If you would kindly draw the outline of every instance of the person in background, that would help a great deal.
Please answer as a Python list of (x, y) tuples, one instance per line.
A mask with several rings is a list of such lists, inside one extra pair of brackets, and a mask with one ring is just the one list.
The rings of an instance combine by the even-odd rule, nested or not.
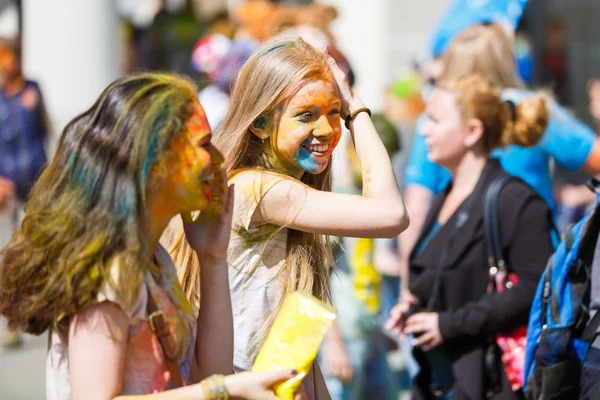
[(205, 105), (206, 114), (211, 128), (216, 130), (225, 116), (230, 105), (231, 88), (239, 71), (248, 58), (258, 47), (258, 43), (250, 39), (237, 39), (231, 40), (222, 34), (213, 34), (201, 39), (195, 46), (191, 59), (192, 68), (196, 71), (208, 75), (210, 84), (200, 90), (198, 95), (200, 103)]
[[(396, 302), (398, 285), (397, 278), (382, 275), (378, 267), (383, 266), (383, 273), (398, 275), (398, 264), (396, 255), (388, 244), (395, 242), (391, 239), (378, 239), (343, 237), (335, 254), (336, 268), (331, 271), (332, 291), (332, 303), (339, 313), (334, 324), (327, 334), (320, 353), (320, 357), (327, 386), (333, 400), (372, 399), (396, 399), (397, 387), (387, 361), (387, 354), (390, 349), (390, 342), (384, 335), (381, 324), (382, 314), (386, 314)], [(333, 192), (359, 195), (362, 187), (362, 170), (353, 143), (347, 142), (342, 154), (337, 155), (348, 164), (343, 170), (347, 176), (334, 179)], [(400, 149), (398, 134), (394, 126), (381, 115), (372, 114), (372, 121), (390, 158)], [(393, 289), (391, 293), (384, 289)]]
[(507, 267), (519, 279), (511, 280), (511, 289), (488, 291), (490, 280), (483, 219), (485, 195), (494, 181), (508, 178), (499, 161), (490, 156), (492, 150), (506, 145), (532, 146), (542, 138), (548, 121), (547, 102), (540, 96), (531, 96), (518, 105), (502, 99), (500, 91), (481, 75), (471, 75), (438, 84), (426, 109), (427, 119), (420, 132), (425, 137), (430, 159), (450, 171), (452, 180), (438, 197), (430, 209), (410, 259), (409, 289), (402, 295), (402, 301), (393, 310), (387, 327), (400, 335), (411, 335), (410, 344), (416, 347), (414, 354), (421, 368), (416, 380), (414, 399), (462, 400), (486, 398), (490, 377), (500, 377), (494, 399), (522, 399), (522, 393), (509, 382), (499, 360), (492, 376), (484, 366), (484, 354), (489, 338), (526, 325), (531, 304), (539, 278), (553, 249), (551, 237), (552, 219), (549, 206), (533, 189), (520, 179), (509, 179), (499, 194), (497, 208), (501, 246), (506, 257)]
[(591, 80), (588, 84), (589, 108), (589, 112), (592, 117), (594, 121), (596, 130), (599, 135), (600, 133), (600, 79), (596, 78)]
[[(33, 185), (47, 162), (45, 145), (50, 129), (41, 90), (38, 84), (23, 77), (20, 60), (20, 50), (16, 41), (0, 37), (0, 250), (6, 245), (20, 222), (23, 212), (23, 205)], [(17, 332), (8, 330), (2, 340), (2, 346), (6, 348), (19, 346), (22, 342), (22, 338)]]
[[(550, 121), (542, 139), (537, 145), (530, 148), (510, 146), (492, 151), (492, 157), (499, 159), (502, 166), (508, 174), (521, 178), (533, 188), (554, 210), (554, 202), (550, 178), (550, 160), (552, 159), (566, 170), (582, 170), (592, 175), (600, 173), (600, 142), (592, 130), (555, 102), (549, 101)], [(494, 85), (501, 89), (503, 98), (518, 103), (532, 95), (522, 84), (516, 72), (512, 38), (506, 32), (506, 28), (496, 23), (476, 25), (462, 32), (455, 38), (442, 59), (443, 67), (441, 79), (446, 80), (456, 79), (474, 74), (479, 74), (492, 81)], [(433, 162), (429, 157), (424, 136), (419, 134), (427, 120), (423, 117), (417, 126), (405, 175), (405, 190), (407, 205), (411, 219), (411, 226), (399, 239), (401, 266), (406, 272), (407, 258), (411, 252), (422, 227), (434, 196), (443, 191), (452, 178), (447, 170)]]

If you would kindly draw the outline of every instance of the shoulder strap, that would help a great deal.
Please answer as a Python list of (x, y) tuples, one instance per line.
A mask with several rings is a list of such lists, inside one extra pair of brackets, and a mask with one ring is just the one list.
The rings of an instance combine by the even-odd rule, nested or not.
[(485, 240), (488, 257), (488, 264), (491, 270), (494, 268), (505, 271), (507, 268), (503, 253), (498, 220), (498, 200), (500, 192), (507, 183), (515, 178), (509, 176), (502, 176), (493, 180), (486, 192), (484, 203), (484, 213), (483, 218), (484, 222)]
[(150, 327), (156, 336), (163, 352), (166, 365), (173, 381), (177, 387), (181, 387), (186, 386), (177, 359), (177, 347), (175, 339), (172, 335), (169, 325), (164, 312), (159, 309), (153, 298), (149, 288), (148, 287), (147, 311), (148, 311)]

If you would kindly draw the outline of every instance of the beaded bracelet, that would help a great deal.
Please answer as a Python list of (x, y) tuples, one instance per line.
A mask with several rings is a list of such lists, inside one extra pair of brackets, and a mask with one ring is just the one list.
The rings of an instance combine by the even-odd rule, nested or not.
[(345, 119), (345, 125), (347, 129), (351, 129), (349, 125), (350, 123), (359, 113), (364, 112), (368, 113), (369, 116), (371, 116), (371, 110), (366, 107), (362, 107), (355, 110), (348, 115)]
[(200, 382), (203, 389), (206, 400), (229, 400), (230, 397), (225, 387), (224, 382), (224, 375), (213, 375), (208, 378)]

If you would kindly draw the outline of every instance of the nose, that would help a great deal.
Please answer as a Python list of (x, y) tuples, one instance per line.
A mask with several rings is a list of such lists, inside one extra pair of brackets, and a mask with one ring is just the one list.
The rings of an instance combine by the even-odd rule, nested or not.
[(313, 132), (313, 136), (322, 140), (328, 139), (333, 136), (335, 132), (327, 116), (323, 114), (317, 121), (314, 128)]
[(432, 124), (430, 120), (427, 120), (423, 125), (422, 129), (420, 130), (420, 134), (425, 137), (430, 136), (432, 128)]

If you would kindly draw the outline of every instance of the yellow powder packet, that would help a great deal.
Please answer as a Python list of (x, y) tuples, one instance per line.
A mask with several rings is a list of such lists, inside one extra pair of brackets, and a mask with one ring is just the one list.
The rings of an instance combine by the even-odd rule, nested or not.
[(256, 359), (252, 369), (253, 372), (264, 372), (276, 370), (298, 370), (297, 376), (276, 386), (275, 391), (280, 400), (292, 400), (303, 379), (308, 373), (326, 333), (336, 318), (336, 314), (334, 309), (311, 295), (300, 292), (292, 292), (287, 296), (277, 317)]

